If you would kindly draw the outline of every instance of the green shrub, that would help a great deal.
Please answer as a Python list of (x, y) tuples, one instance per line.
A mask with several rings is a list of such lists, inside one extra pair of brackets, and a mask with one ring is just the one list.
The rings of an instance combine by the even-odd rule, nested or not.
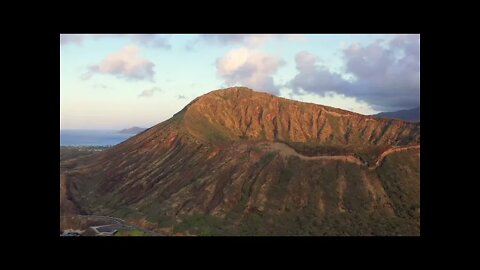
[(262, 168), (272, 161), (277, 154), (276, 152), (270, 152), (268, 153), (262, 157), (258, 163), (258, 167)]

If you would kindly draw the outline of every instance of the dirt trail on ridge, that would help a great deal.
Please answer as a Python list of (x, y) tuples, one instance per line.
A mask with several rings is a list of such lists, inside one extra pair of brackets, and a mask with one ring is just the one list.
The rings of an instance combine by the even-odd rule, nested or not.
[(360, 160), (360, 159), (352, 155), (343, 155), (321, 156), (307, 156), (299, 153), (291, 147), (283, 143), (277, 142), (265, 144), (267, 148), (273, 151), (278, 151), (281, 155), (286, 156), (296, 156), (303, 160), (332, 160), (353, 163), (357, 165), (362, 166), (368, 167), (369, 170), (373, 170), (380, 166), (386, 156), (390, 154), (411, 149), (420, 148), (420, 145), (407, 146), (399, 147), (393, 147), (388, 149), (381, 154), (379, 156), (373, 164), (373, 165), (368, 166), (369, 164)]

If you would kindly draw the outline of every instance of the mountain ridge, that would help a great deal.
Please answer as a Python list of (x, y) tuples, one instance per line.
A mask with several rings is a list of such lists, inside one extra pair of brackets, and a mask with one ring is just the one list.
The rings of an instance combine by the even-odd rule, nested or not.
[[(209, 130), (217, 131), (219, 136), (229, 139), (245, 138), (250, 139), (284, 140), (285, 141), (347, 144), (356, 142), (338, 136), (356, 128), (361, 129), (362, 134), (353, 134), (352, 139), (364, 144), (365, 139), (358, 137), (364, 136), (375, 137), (374, 132), (381, 132), (386, 135), (385, 139), (387, 144), (392, 143), (403, 144), (403, 137), (408, 136), (419, 137), (419, 126), (399, 120), (386, 119), (369, 116), (327, 106), (303, 102), (277, 97), (267, 93), (259, 93), (247, 88), (239, 87), (225, 89), (216, 90), (201, 96), (193, 101), (185, 107), (183, 116), (189, 131), (194, 134), (205, 133), (200, 129), (207, 126)], [(396, 134), (401, 129), (413, 129), (411, 134)], [(367, 143), (372, 144), (384, 143), (380, 137), (376, 142), (370, 141)], [(376, 124), (381, 125), (380, 131), (373, 128)], [(198, 123), (202, 123), (202, 127), (198, 127)]]
[(393, 119), (397, 119), (405, 121), (414, 122), (420, 122), (420, 107), (410, 109), (397, 111), (389, 112), (382, 112), (374, 115), (374, 116), (384, 118)]

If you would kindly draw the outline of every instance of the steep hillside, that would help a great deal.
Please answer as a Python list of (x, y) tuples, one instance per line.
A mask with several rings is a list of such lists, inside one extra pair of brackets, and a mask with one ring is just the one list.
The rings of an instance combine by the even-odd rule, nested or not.
[(61, 178), (69, 196), (69, 206), (62, 209), (89, 214), (113, 216), (144, 224), (166, 234), (182, 233), (200, 235), (419, 235), (419, 153), (420, 125), (396, 120), (379, 119), (329, 107), (283, 99), (244, 88), (231, 88), (211, 92), (194, 100), (175, 116), (114, 147), (99, 153), (64, 162), (61, 169)]

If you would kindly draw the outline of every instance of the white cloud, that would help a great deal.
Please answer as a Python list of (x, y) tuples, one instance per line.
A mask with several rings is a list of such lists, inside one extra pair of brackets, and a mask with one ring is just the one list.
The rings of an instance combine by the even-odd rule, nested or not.
[(239, 48), (230, 51), (216, 61), (217, 71), (220, 77), (222, 77), (227, 85), (232, 86), (238, 84), (262, 91), (267, 91), (278, 95), (278, 86), (274, 84), (273, 76), (281, 66), (286, 63), (281, 58), (257, 51), (246, 48)]
[(373, 108), (367, 102), (359, 100), (355, 97), (351, 97), (331, 91), (327, 91), (322, 95), (301, 90), (298, 94), (291, 91), (287, 88), (282, 88), (281, 95), (283, 97), (296, 100), (323, 105), (339, 108), (362, 114), (367, 115), (375, 114), (379, 112)]
[(155, 92), (160, 92), (162, 91), (161, 88), (157, 87), (154, 87), (150, 89), (147, 89), (141, 92), (138, 97), (147, 97), (145, 98), (151, 97), (153, 96)]
[(149, 80), (153, 81), (154, 72), (153, 68), (155, 64), (148, 60), (139, 56), (139, 50), (136, 46), (129, 45), (117, 52), (108, 55), (100, 64), (92, 65), (88, 67), (88, 72), (81, 77), (84, 79), (89, 79), (94, 73), (105, 74), (110, 74), (119, 78), (123, 78), (133, 80)]

